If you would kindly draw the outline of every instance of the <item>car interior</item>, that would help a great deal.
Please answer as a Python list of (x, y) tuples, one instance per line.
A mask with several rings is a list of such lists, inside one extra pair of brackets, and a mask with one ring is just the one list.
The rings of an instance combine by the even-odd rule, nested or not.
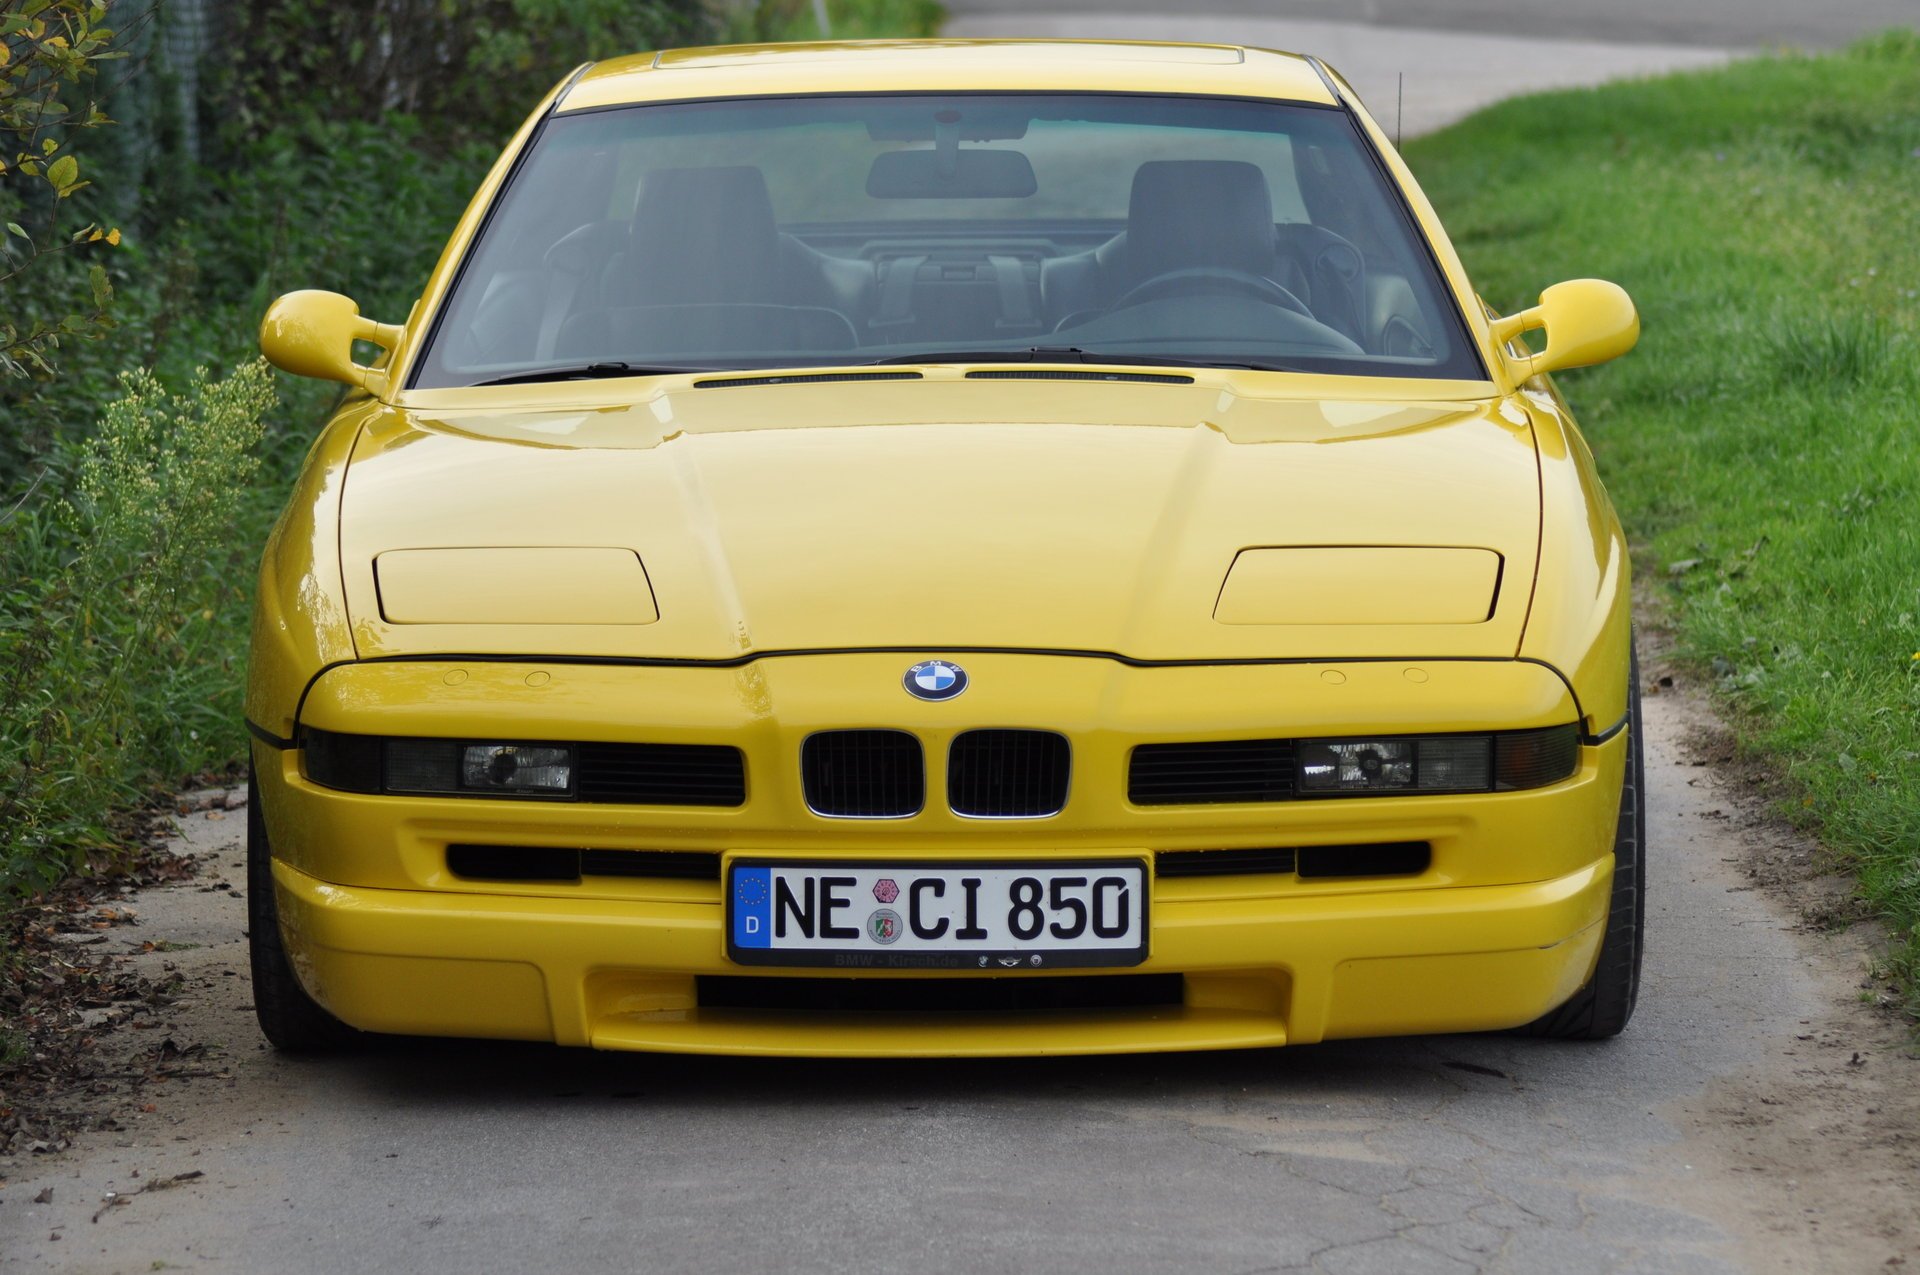
[[(578, 145), (527, 167), (487, 225), (415, 384), (483, 384), (494, 372), (620, 364), (710, 368), (889, 362), (959, 350), (1016, 355), (1058, 350), (1212, 359), (1225, 364), (1404, 375), (1459, 375), (1466, 343), (1415, 233), (1357, 147), (1297, 143), (1290, 148), (1290, 214), (1277, 212), (1267, 168), (1246, 159), (1205, 157), (1204, 135), (1194, 157), (1130, 160), (1124, 217), (1076, 215), (780, 218), (776, 202), (805, 202), (789, 162), (781, 172), (792, 192), (773, 190), (763, 165), (721, 162), (656, 166), (610, 145)], [(1003, 211), (1047, 189), (1023, 153), (1001, 147), (965, 147), (934, 123), (927, 148), (894, 149), (891, 134), (872, 146), (862, 208)]]

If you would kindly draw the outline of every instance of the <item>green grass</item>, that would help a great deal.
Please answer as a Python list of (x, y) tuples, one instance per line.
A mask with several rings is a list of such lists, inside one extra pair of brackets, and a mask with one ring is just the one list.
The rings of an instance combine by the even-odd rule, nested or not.
[(1818, 832), (1858, 872), (1862, 895), (1895, 933), (1886, 964), (1910, 1011), (1920, 1014), (1920, 451), (1920, 34), (1892, 32), (1831, 56), (1768, 56), (1716, 71), (1512, 101), (1406, 148), (1487, 301), (1506, 312), (1528, 303), (1546, 283), (1587, 274), (1617, 280), (1636, 297), (1645, 323), (1640, 348), (1620, 363), (1560, 378), (1592, 441), (1606, 482), (1639, 551), (1640, 587), (1668, 589), (1680, 654), (1714, 681), (1744, 746), (1776, 762), (1786, 779), (1783, 809)]

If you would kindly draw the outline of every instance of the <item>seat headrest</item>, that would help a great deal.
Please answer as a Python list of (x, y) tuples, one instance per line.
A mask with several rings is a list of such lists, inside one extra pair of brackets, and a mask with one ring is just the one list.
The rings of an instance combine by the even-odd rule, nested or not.
[(638, 295), (631, 299), (646, 304), (776, 301), (778, 292), (779, 237), (766, 184), (760, 169), (747, 166), (657, 169), (645, 174), (631, 227), (628, 275)]
[(1136, 170), (1132, 187), (1126, 243), (1129, 272), (1133, 283), (1170, 271), (1203, 267), (1223, 267), (1264, 275), (1272, 273), (1275, 253), (1275, 224), (1268, 185), (1262, 169), (1248, 162), (1217, 160), (1171, 160), (1145, 162)]

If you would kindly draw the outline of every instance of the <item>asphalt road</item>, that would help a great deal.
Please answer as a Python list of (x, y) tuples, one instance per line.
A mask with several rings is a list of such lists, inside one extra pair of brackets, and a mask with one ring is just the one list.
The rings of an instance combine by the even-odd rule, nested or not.
[[(137, 937), (196, 947), (137, 958), (187, 975), (184, 1002), (149, 1034), (214, 1045), (196, 1080), (149, 1088), (121, 1132), (89, 1134), (69, 1153), (0, 1167), (0, 1271), (438, 1272), (662, 1269), (848, 1271), (1316, 1271), (1325, 1273), (1877, 1270), (1893, 1256), (1920, 1262), (1912, 1199), (1919, 1147), (1891, 1157), (1883, 1125), (1920, 1087), (1920, 1068), (1849, 1006), (1860, 958), (1850, 940), (1810, 936), (1738, 870), (1748, 834), (1680, 741), (1695, 719), (1669, 694), (1649, 700), (1652, 907), (1641, 1012), (1622, 1039), (1591, 1045), (1479, 1036), (1360, 1042), (1234, 1054), (931, 1064), (704, 1060), (467, 1043), (406, 1044), (362, 1057), (285, 1061), (261, 1047), (247, 1005), (242, 901), (196, 883), (146, 894)], [(187, 816), (182, 828), (230, 879), (242, 879), (238, 816)], [(140, 1189), (195, 1171), (204, 1175), (164, 1191)]]
[(942, 0), (950, 15), (970, 28), (979, 17), (1029, 16), (1041, 10), (1097, 27), (1106, 14), (1181, 20), (1195, 10), (1230, 19), (1309, 19), (1371, 26), (1633, 44), (1690, 44), (1710, 47), (1749, 48), (1778, 44), (1815, 48), (1834, 47), (1879, 29), (1920, 24), (1920, 4), (1913, 0), (1598, 0), (1208, 0), (1198, 5), (1173, 5), (1164, 0), (1049, 0), (1042, 6), (1030, 0)]

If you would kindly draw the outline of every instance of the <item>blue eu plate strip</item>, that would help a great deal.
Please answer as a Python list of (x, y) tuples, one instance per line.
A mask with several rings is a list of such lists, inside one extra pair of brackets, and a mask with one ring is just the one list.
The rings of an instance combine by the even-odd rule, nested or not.
[(740, 948), (766, 948), (770, 947), (772, 907), (772, 869), (764, 867), (736, 867), (732, 873), (732, 933), (734, 945)]

